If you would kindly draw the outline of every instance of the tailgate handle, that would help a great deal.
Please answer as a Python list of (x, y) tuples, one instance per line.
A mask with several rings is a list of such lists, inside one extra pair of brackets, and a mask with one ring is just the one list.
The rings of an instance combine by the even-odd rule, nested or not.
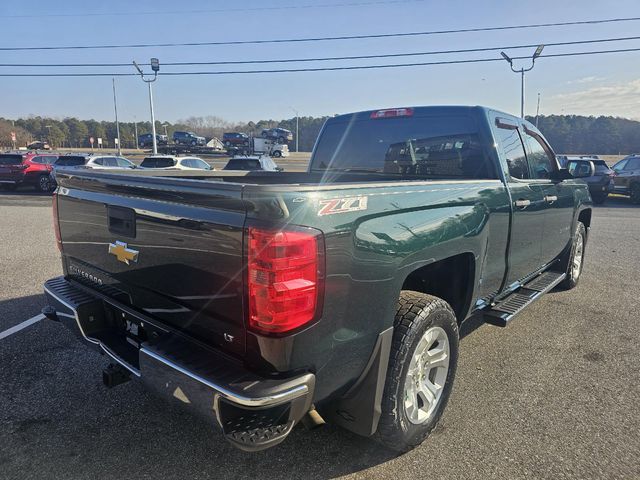
[(133, 238), (136, 236), (136, 217), (134, 209), (112, 206), (107, 206), (108, 228), (111, 233), (122, 235)]

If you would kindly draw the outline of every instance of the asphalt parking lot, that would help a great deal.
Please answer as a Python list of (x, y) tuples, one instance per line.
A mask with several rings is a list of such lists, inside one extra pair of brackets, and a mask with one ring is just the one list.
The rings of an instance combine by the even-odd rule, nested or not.
[(312, 432), (298, 426), (283, 445), (254, 455), (237, 451), (204, 425), (176, 406), (158, 401), (134, 381), (107, 391), (102, 385), (101, 370), (109, 361), (87, 349), (59, 325), (44, 319), (3, 338), (1, 333), (38, 314), (44, 302), (41, 286), (46, 279), (62, 273), (51, 225), (50, 196), (0, 192), (0, 373), (0, 478), (167, 478), (381, 478), (497, 479), (534, 478), (640, 478), (640, 354), (640, 331), (636, 312), (640, 311), (640, 279), (638, 275), (640, 244), (640, 209), (619, 196), (595, 208), (584, 273), (578, 288), (570, 292), (551, 292), (503, 329), (487, 325), (465, 329), (455, 389), (440, 426), (422, 446), (400, 457), (368, 441), (330, 425)]

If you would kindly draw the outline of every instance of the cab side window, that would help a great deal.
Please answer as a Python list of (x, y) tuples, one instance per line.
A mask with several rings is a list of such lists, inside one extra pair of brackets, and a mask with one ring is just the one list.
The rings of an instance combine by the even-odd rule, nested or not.
[(522, 180), (530, 178), (527, 160), (521, 137), (517, 128), (509, 126), (505, 127), (499, 126), (496, 130), (498, 142), (502, 148), (508, 167), (509, 175), (513, 178)]
[(629, 161), (629, 159), (623, 159), (612, 167), (612, 168), (615, 172), (619, 172), (625, 169), (626, 166)]
[(625, 171), (639, 170), (640, 168), (640, 158), (635, 157), (630, 159), (629, 160), (624, 168)]
[(532, 179), (550, 179), (552, 174), (557, 168), (556, 161), (548, 146), (541, 141), (537, 136), (529, 134), (525, 131), (524, 135), (528, 148), (528, 161), (530, 168), (530, 174)]

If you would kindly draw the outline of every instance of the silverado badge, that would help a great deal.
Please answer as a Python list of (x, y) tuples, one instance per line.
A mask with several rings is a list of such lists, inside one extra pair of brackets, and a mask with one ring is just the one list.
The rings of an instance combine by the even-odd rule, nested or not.
[(111, 243), (109, 244), (108, 253), (116, 256), (117, 260), (125, 263), (128, 265), (132, 262), (137, 263), (139, 251), (127, 248), (127, 243), (119, 241), (116, 241), (115, 244)]

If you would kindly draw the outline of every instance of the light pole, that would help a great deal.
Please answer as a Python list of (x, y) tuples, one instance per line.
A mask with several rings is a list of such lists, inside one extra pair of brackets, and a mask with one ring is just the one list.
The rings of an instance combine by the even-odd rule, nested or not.
[(114, 101), (115, 119), (116, 125), (116, 135), (117, 137), (115, 141), (117, 142), (117, 155), (121, 157), (121, 149), (120, 134), (118, 118), (117, 105), (116, 97), (115, 78), (112, 78), (113, 91)]
[(140, 74), (142, 79), (148, 86), (150, 107), (151, 119), (152, 130), (153, 152), (154, 155), (157, 155), (157, 144), (155, 124), (154, 110), (153, 105), (153, 96), (151, 83), (157, 79), (157, 75), (159, 70), (159, 60), (156, 58), (151, 58), (150, 60), (151, 68), (154, 73), (153, 78), (149, 79), (145, 79), (144, 73), (134, 60), (133, 64)]
[(299, 150), (299, 114), (297, 110), (292, 107), (289, 108), (296, 114), (296, 152), (300, 151)]
[(135, 140), (135, 146), (136, 150), (139, 149), (139, 144), (137, 126), (137, 119), (135, 115), (134, 117), (134, 133), (135, 137), (134, 142)]
[(532, 63), (530, 67), (525, 69), (526, 68), (522, 67), (518, 70), (514, 68), (513, 63), (513, 59), (509, 57), (506, 53), (502, 51), (500, 52), (503, 58), (509, 63), (511, 68), (514, 73), (521, 73), (521, 118), (525, 119), (524, 118), (525, 100), (525, 73), (532, 70), (535, 64), (535, 60), (540, 56), (544, 48), (544, 45), (539, 45), (535, 51), (532, 57)]

